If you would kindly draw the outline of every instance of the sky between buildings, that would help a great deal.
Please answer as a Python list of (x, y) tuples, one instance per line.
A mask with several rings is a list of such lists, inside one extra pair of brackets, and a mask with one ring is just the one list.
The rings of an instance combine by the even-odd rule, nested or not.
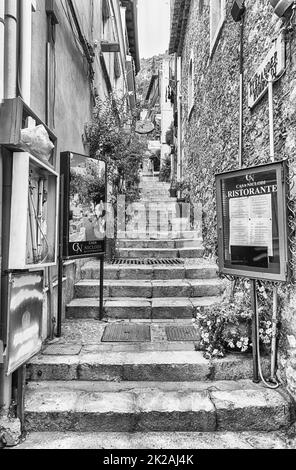
[(139, 36), (139, 40), (140, 58), (147, 58), (163, 53), (167, 50), (169, 45), (170, 23), (170, 0), (138, 0), (138, 14)]

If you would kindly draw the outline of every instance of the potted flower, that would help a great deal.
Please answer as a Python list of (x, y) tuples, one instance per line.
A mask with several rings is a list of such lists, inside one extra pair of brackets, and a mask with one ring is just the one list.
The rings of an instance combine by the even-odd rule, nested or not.
[[(227, 353), (250, 353), (252, 350), (252, 316), (253, 314), (250, 303), (250, 297), (247, 286), (237, 293), (230, 299), (225, 298), (220, 304), (217, 304), (207, 310), (198, 307), (196, 314), (196, 319), (198, 323), (201, 337), (199, 347), (203, 351), (206, 358), (215, 357), (222, 357)], [(258, 309), (259, 319), (259, 337), (261, 353), (267, 352), (271, 345), (272, 333), (272, 325), (270, 317), (270, 300), (264, 288), (258, 291), (258, 301), (266, 300)]]

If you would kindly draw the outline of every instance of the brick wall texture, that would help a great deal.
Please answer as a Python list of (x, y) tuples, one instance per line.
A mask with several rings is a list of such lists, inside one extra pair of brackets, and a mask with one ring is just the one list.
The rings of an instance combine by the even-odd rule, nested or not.
[[(203, 231), (205, 247), (209, 254), (216, 254), (216, 239), (215, 173), (238, 168), (239, 130), (239, 68), (240, 46), (240, 26), (232, 18), (230, 12), (233, 1), (226, 1), (226, 18), (214, 53), (210, 57), (210, 0), (196, 0), (192, 1), (182, 54), (182, 72), (183, 140), (184, 151), (183, 178), (191, 183), (191, 202), (203, 202)], [(247, 106), (247, 83), (270, 50), (273, 40), (287, 23), (275, 15), (268, 0), (246, 0), (245, 4), (246, 8), (244, 34), (244, 143), (243, 162), (244, 166), (261, 164), (270, 161), (269, 152), (269, 130), (268, 99), (267, 93), (251, 111)], [(295, 25), (286, 35), (286, 71), (274, 86), (274, 113), (275, 151), (276, 159), (288, 158), (292, 171), (296, 166), (296, 16)], [(282, 379), (286, 381), (291, 392), (296, 397), (296, 297), (295, 288), (290, 285), (285, 291), (283, 308), (281, 314), (283, 338), (281, 345), (279, 362)], [(194, 108), (188, 115), (187, 97), (189, 64), (192, 53), (194, 58)]]

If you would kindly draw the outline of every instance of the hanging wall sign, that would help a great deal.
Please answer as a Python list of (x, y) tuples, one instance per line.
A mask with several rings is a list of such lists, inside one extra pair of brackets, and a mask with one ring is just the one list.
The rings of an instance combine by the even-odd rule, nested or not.
[(286, 190), (285, 177), (287, 170), (286, 161), (274, 163), (216, 175), (218, 230), (219, 256), (219, 264), (221, 273), (252, 278), (266, 279), (280, 281), (286, 281), (288, 273), (288, 262), (286, 210)]
[(249, 108), (253, 108), (263, 96), (266, 92), (268, 88), (268, 77), (271, 72), (273, 81), (277, 80), (281, 76), (285, 69), (285, 42), (284, 35), (282, 32), (274, 42), (272, 47), (252, 78), (248, 83), (248, 104)]
[(63, 259), (72, 259), (96, 256), (105, 252), (106, 223), (107, 177), (105, 161), (101, 161), (82, 155), (70, 152), (65, 152), (61, 154), (61, 179), (63, 182), (63, 198), (62, 213), (63, 237)]
[(136, 133), (143, 134), (147, 134), (151, 133), (154, 129), (154, 125), (151, 121), (147, 120), (143, 120), (141, 121), (137, 121), (136, 126), (136, 130), (135, 128)]

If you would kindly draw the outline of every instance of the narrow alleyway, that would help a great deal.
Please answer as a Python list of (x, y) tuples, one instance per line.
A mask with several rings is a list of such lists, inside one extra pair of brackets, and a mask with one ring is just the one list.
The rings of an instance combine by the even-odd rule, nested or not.
[[(75, 286), (75, 298), (67, 307), (67, 319), (63, 326), (63, 336), (61, 340), (46, 347), (43, 353), (33, 359), (28, 366), (28, 380), (25, 415), (28, 440), (19, 447), (94, 448), (278, 448), (286, 446), (280, 431), (290, 423), (290, 400), (283, 392), (270, 390), (252, 382), (252, 358), (248, 356), (228, 356), (223, 359), (207, 361), (197, 349), (199, 338), (198, 326), (192, 321), (195, 306), (210, 306), (219, 301), (221, 285), (217, 275), (217, 267), (202, 258), (203, 252), (201, 241), (183, 219), (184, 230), (173, 231), (176, 226), (175, 200), (169, 197), (168, 186), (150, 177), (142, 177), (142, 201), (147, 205), (156, 202), (162, 209), (158, 217), (150, 215), (149, 233), (137, 234), (137, 238), (120, 238), (117, 247), (117, 260), (105, 267), (104, 297), (105, 321), (97, 321), (99, 302), (99, 261), (87, 262), (82, 269), (84, 279)], [(171, 221), (169, 233), (161, 233), (161, 222), (164, 218)], [(267, 359), (263, 364), (266, 374), (269, 366)]]

